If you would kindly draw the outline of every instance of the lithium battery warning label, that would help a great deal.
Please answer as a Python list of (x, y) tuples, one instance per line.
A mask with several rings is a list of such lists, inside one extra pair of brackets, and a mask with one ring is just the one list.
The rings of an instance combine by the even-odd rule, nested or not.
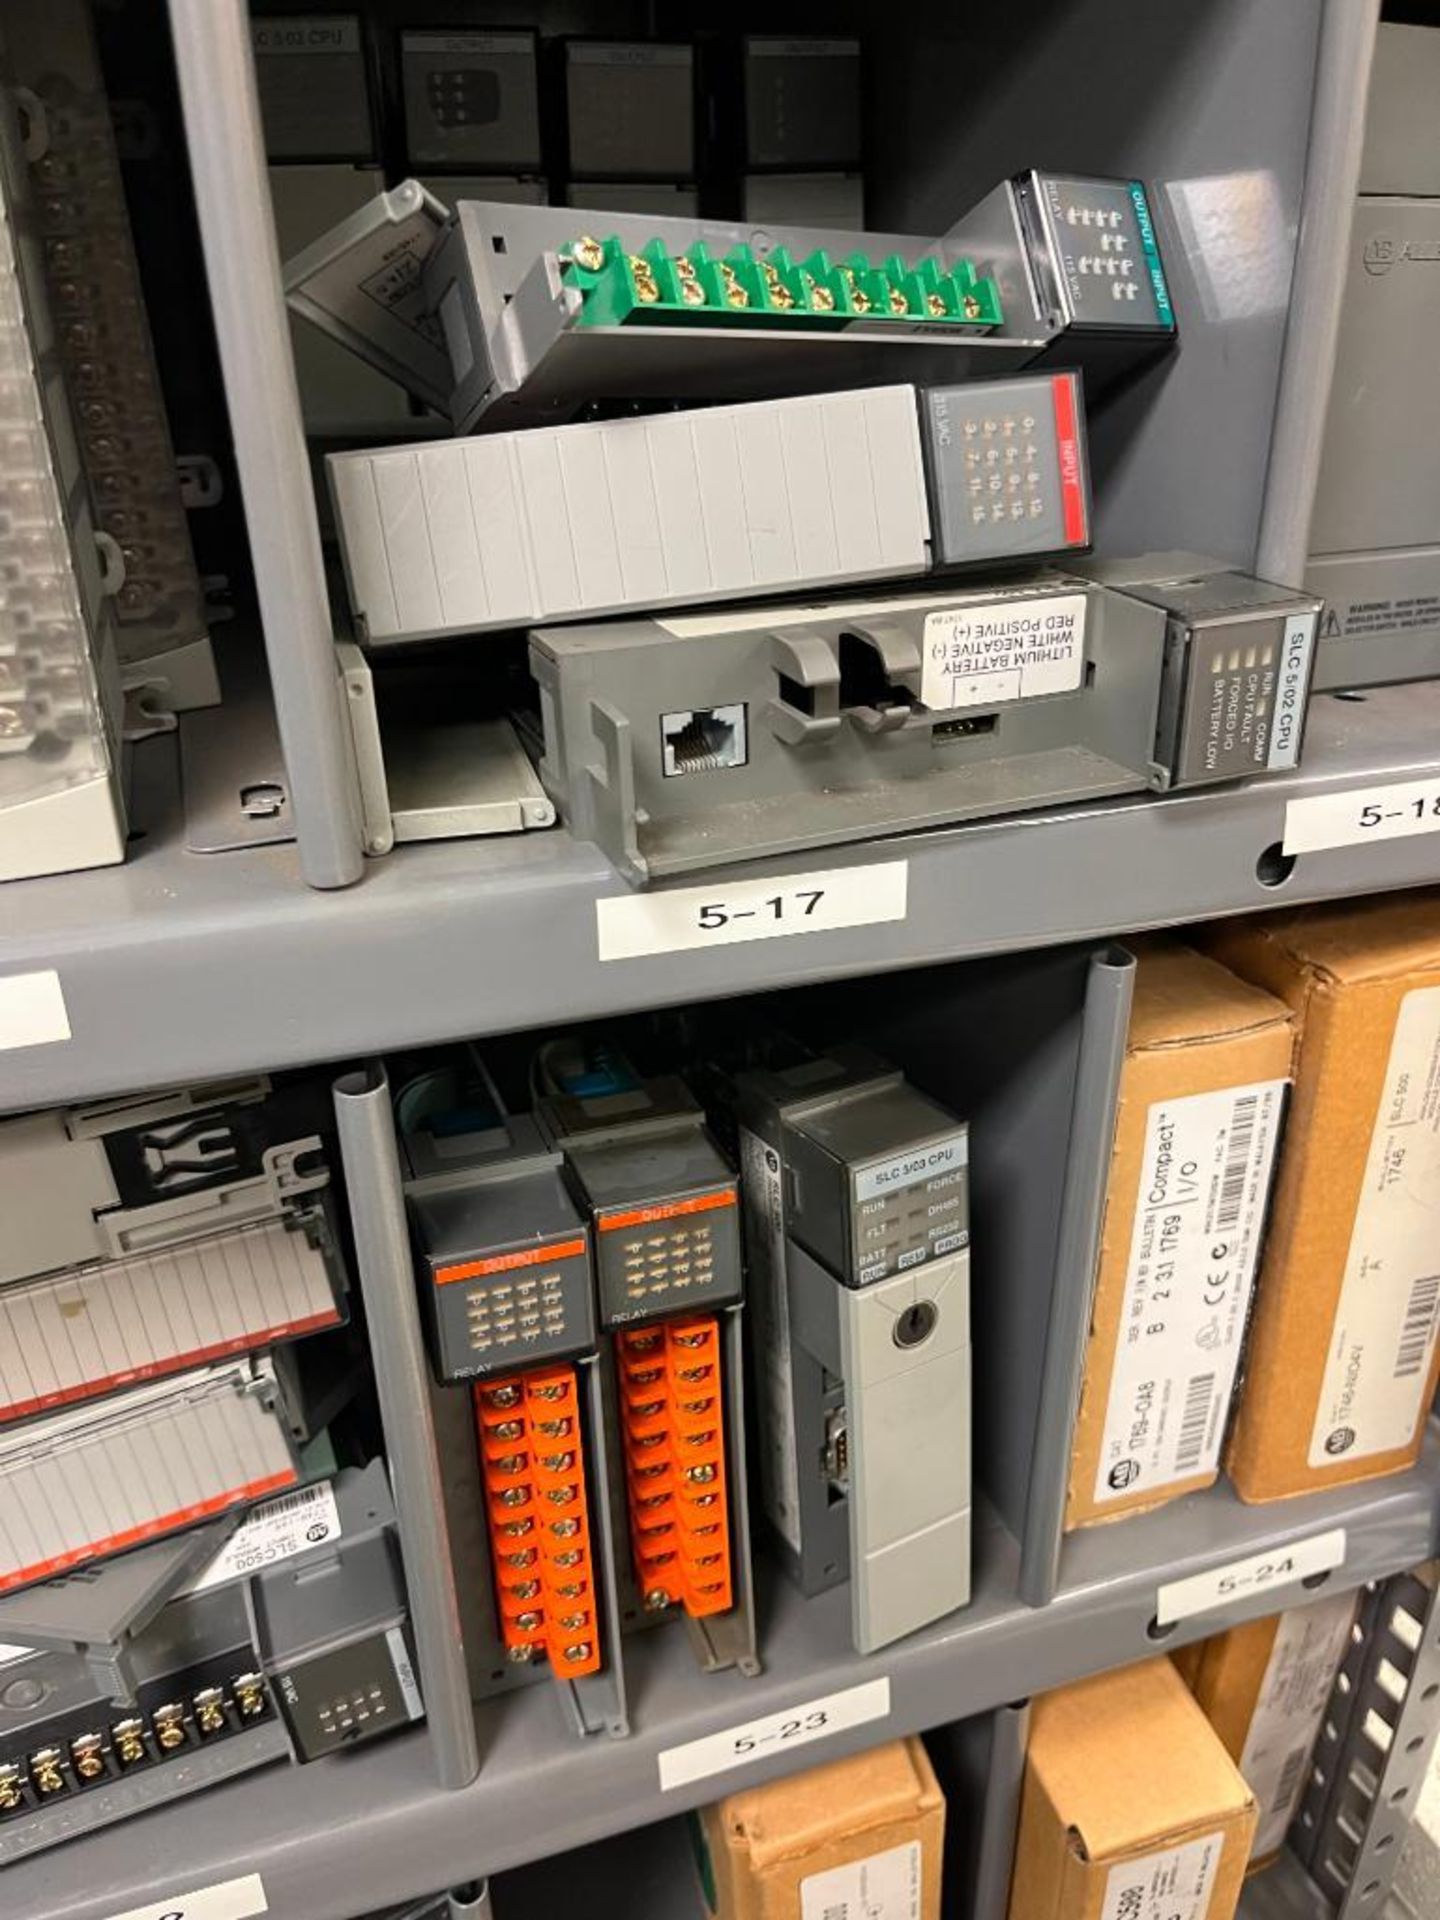
[(925, 619), (921, 692), (922, 702), (933, 711), (995, 705), (1074, 691), (1081, 685), (1084, 670), (1087, 597), (1083, 593), (1001, 600), (934, 610)]

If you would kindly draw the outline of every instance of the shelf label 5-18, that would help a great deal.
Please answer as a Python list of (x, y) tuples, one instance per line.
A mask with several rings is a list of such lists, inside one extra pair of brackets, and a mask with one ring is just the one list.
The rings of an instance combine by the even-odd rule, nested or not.
[(1432, 778), (1387, 783), (1289, 801), (1286, 806), (1283, 851), (1292, 855), (1352, 845), (1360, 845), (1440, 831), (1440, 779)]
[(110, 1920), (256, 1920), (270, 1911), (260, 1875), (249, 1874), (108, 1916)]
[(601, 962), (903, 920), (907, 910), (908, 862), (899, 860), (785, 876), (742, 880), (717, 880), (706, 885), (603, 899), (596, 903), (598, 956)]

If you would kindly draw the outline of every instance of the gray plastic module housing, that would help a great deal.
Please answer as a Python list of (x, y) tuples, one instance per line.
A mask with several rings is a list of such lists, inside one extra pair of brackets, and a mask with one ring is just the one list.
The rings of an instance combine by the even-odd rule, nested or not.
[(741, 1074), (736, 1086), (754, 1337), (762, 1489), (773, 1533), (792, 1576), (808, 1596), (848, 1580), (855, 1649), (872, 1652), (970, 1600), (971, 1402), (967, 1129), (865, 1049), (848, 1047), (796, 1067)]

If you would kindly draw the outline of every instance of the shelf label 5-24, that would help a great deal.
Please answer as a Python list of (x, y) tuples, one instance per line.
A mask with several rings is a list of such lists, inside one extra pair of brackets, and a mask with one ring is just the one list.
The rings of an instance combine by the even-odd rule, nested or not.
[(1255, 1596), (1289, 1587), (1344, 1565), (1346, 1553), (1346, 1530), (1340, 1527), (1285, 1546), (1277, 1546), (1158, 1587), (1155, 1619), (1162, 1628), (1195, 1615), (1243, 1603)]

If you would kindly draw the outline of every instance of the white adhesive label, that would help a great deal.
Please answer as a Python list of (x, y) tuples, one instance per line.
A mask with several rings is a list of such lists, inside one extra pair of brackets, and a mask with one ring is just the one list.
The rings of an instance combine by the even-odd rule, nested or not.
[(1286, 617), (1275, 697), (1275, 712), (1266, 767), (1272, 771), (1294, 768), (1297, 764), (1305, 710), (1305, 700), (1316, 637), (1317, 614), (1307, 613)]
[(1347, 1593), (1281, 1614), (1240, 1761), (1240, 1771), (1256, 1797), (1260, 1816), (1252, 1855), (1261, 1858), (1279, 1847), (1294, 1816), (1303, 1789), (1309, 1760), (1341, 1661), (1348, 1645), (1355, 1608), (1355, 1595)]
[(1292, 855), (1351, 845), (1366, 844), (1440, 831), (1440, 780), (1432, 776), (1426, 779), (1388, 783), (1287, 801), (1283, 837), (1283, 852)]
[(796, 1435), (793, 1410), (793, 1370), (786, 1275), (780, 1159), (778, 1153), (748, 1129), (740, 1129), (740, 1150), (749, 1280), (748, 1305), (756, 1335), (753, 1342), (759, 1398), (760, 1475), (763, 1502), (770, 1521), (795, 1553), (801, 1551), (801, 1526)]
[(931, 711), (994, 705), (1073, 691), (1081, 685), (1084, 668), (1087, 597), (1081, 593), (989, 602), (939, 609), (925, 617), (920, 698)]
[(396, 1625), (386, 1630), (385, 1636), (397, 1682), (410, 1719), (417, 1720), (423, 1716), (423, 1705), (412, 1661), (403, 1631)]
[(714, 881), (711, 885), (601, 899), (596, 902), (598, 957), (601, 962), (903, 920), (907, 913), (908, 862), (899, 860), (776, 878)]
[(1109, 1870), (1100, 1920), (1203, 1920), (1209, 1911), (1223, 1849), (1223, 1834), (1218, 1831), (1189, 1842), (1116, 1865)]
[(1155, 1619), (1161, 1627), (1301, 1582), (1311, 1576), (1343, 1566), (1346, 1554), (1346, 1530), (1339, 1528), (1309, 1537), (1290, 1546), (1272, 1548), (1158, 1587)]
[(72, 1035), (63, 991), (58, 973), (51, 969), (0, 976), (0, 1051), (71, 1040)]
[(1401, 1002), (1370, 1145), (1308, 1458), (1314, 1467), (1404, 1447), (1412, 1442), (1426, 1397), (1440, 1302), (1440, 987), (1411, 990)]
[(889, 1677), (867, 1682), (660, 1752), (658, 1757), (660, 1789), (665, 1792), (781, 1752), (787, 1752), (850, 1728), (887, 1718), (890, 1711)]
[(854, 1174), (854, 1190), (856, 1201), (863, 1202), (920, 1185), (951, 1172), (964, 1169), (968, 1164), (968, 1134), (961, 1132), (927, 1146), (857, 1168)]
[(1094, 1495), (1103, 1504), (1136, 1489), (1153, 1490), (1215, 1469), (1240, 1356), (1288, 1082), (1278, 1079), (1153, 1103), (1149, 1110), (1125, 1290)]
[(917, 1840), (804, 1878), (800, 1884), (800, 1920), (920, 1920), (922, 1904), (922, 1847)]
[(107, 1920), (253, 1920), (270, 1912), (260, 1875), (251, 1874), (201, 1888), (107, 1916)]
[(186, 1594), (200, 1592), (219, 1584), (248, 1575), (342, 1536), (338, 1508), (330, 1482), (311, 1485), (257, 1506), (206, 1565), (179, 1591)]

